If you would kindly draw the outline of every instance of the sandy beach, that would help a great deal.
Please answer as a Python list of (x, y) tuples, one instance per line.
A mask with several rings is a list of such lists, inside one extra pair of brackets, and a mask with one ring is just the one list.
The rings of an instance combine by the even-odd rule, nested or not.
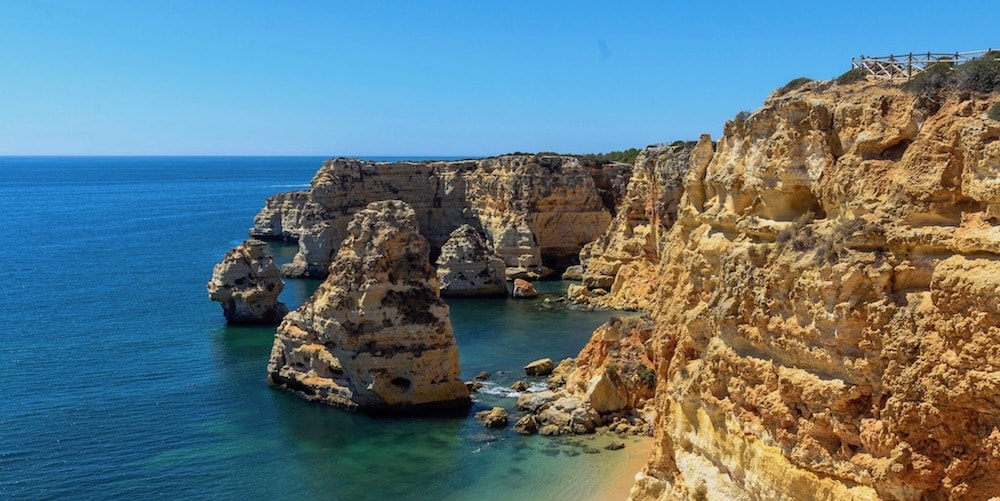
[(635, 476), (645, 465), (652, 448), (654, 441), (652, 437), (631, 437), (624, 440), (626, 447), (616, 452), (626, 456), (623, 460), (610, 467), (606, 473), (607, 477), (595, 491), (584, 499), (592, 501), (605, 501), (624, 500), (628, 498), (629, 492), (635, 481)]

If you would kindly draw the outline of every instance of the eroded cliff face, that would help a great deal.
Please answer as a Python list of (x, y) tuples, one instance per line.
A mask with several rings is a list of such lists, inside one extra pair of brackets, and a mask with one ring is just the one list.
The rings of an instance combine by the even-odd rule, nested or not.
[(508, 277), (536, 278), (576, 262), (580, 248), (600, 235), (611, 219), (612, 203), (619, 199), (628, 166), (612, 165), (604, 169), (585, 168), (576, 158), (551, 155), (509, 155), (478, 160), (443, 162), (375, 162), (341, 158), (326, 161), (314, 177), (308, 192), (276, 195), (258, 215), (251, 233), (263, 237), (299, 240), (299, 253), (284, 270), (288, 276), (325, 277), (352, 215), (374, 200), (401, 199), (413, 207), (422, 233), (436, 250), (442, 246), (452, 231), (463, 224), (468, 224), (485, 234), (493, 250), (506, 264)]
[(448, 306), (439, 298), (437, 278), (429, 262), (427, 240), (419, 234), (414, 210), (402, 201), (391, 200), (372, 203), (353, 217), (328, 277), (307, 302), (287, 315), (277, 330), (268, 367), (268, 377), (272, 383), (308, 399), (347, 408), (378, 412), (404, 412), (434, 410), (467, 409), (471, 403), (467, 388), (459, 378), (459, 357), (448, 314)]
[(465, 297), (476, 296), (507, 296), (507, 292), (504, 263), (488, 247), (481, 235), (471, 225), (462, 225), (451, 233), (450, 237), (441, 248), (441, 253), (437, 260), (437, 277), (440, 284), (441, 296)]
[[(711, 142), (706, 140), (699, 144), (682, 142), (647, 147), (638, 155), (625, 195), (617, 206), (617, 213), (608, 227), (597, 239), (583, 247), (580, 253), (580, 260), (584, 268), (582, 279), (585, 289), (575, 288), (570, 297), (575, 302), (620, 309), (649, 309), (655, 297), (658, 281), (656, 272), (664, 239), (675, 221), (683, 190), (683, 181), (694, 154), (701, 161), (707, 161), (711, 156)], [(590, 294), (591, 289), (609, 292), (602, 295)]]
[(863, 83), (844, 87), (814, 82), (786, 95), (773, 95), (745, 121), (729, 123), (709, 163), (692, 162), (676, 224), (666, 242), (661, 263), (654, 339), (658, 369), (656, 450), (633, 492), (633, 499), (984, 499), (1000, 495), (1000, 288), (1000, 124), (984, 117), (998, 96), (941, 95), (931, 99), (915, 97), (896, 88)]
[(266, 242), (254, 239), (248, 239), (226, 253), (222, 261), (216, 264), (213, 270), (213, 275), (207, 284), (209, 299), (220, 303), (227, 322), (231, 324), (277, 324), (288, 312), (286, 305), (277, 299), (284, 287), (280, 271), (271, 255), (266, 252)]

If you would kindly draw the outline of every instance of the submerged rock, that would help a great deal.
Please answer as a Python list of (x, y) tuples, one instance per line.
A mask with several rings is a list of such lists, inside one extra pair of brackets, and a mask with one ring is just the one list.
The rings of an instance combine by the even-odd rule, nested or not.
[(429, 247), (426, 239), (419, 234), (413, 209), (400, 200), (374, 202), (356, 214), (347, 229), (348, 234), (330, 268), (330, 275), (307, 302), (287, 316), (277, 330), (268, 368), (269, 380), (275, 385), (293, 392), (307, 399), (351, 409), (384, 412), (467, 409), (471, 404), (468, 387), (459, 379), (459, 356), (448, 315), (448, 307), (438, 296), (437, 281), (428, 258)]
[(485, 240), (476, 229), (467, 224), (461, 226), (451, 233), (447, 242), (442, 246), (440, 255), (437, 261), (437, 275), (442, 296), (507, 296), (505, 272), (506, 267), (503, 261), (490, 250)]
[(277, 324), (288, 312), (287, 306), (277, 300), (284, 286), (279, 269), (270, 255), (265, 251), (267, 243), (254, 239), (249, 239), (227, 252), (223, 260), (214, 267), (213, 275), (207, 285), (209, 299), (221, 303), (224, 316), (229, 324)]

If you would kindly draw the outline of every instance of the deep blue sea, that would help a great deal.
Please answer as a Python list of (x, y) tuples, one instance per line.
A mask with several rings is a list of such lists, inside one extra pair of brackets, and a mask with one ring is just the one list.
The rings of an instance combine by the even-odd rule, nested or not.
[[(208, 301), (205, 286), (217, 261), (243, 239), (268, 194), (305, 188), (323, 159), (304, 157), (0, 157), (0, 220), (11, 244), (0, 265), (0, 499), (437, 499), (579, 499), (592, 494), (603, 479), (619, 474), (629, 450), (581, 455), (580, 443), (599, 444), (602, 438), (557, 439), (486, 430), (472, 418), (374, 418), (306, 402), (267, 385), (264, 377), (274, 328), (226, 327), (219, 305)], [(538, 300), (449, 300), (465, 380), (482, 371), (507, 371), (495, 381), (506, 386), (517, 379), (524, 364), (537, 358), (574, 356), (609, 314), (542, 309)], [(293, 309), (302, 303), (318, 282), (289, 280), (281, 298)], [(481, 393), (472, 412), (500, 404), (513, 412), (514, 399)], [(278, 261), (290, 261), (295, 247), (271, 244)], [(565, 283), (542, 283), (542, 292), (561, 293)]]

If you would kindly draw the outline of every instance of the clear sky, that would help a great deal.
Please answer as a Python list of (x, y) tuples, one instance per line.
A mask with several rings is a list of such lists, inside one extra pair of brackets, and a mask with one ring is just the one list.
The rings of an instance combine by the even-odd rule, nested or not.
[(0, 155), (227, 155), (486, 155), (517, 151), (599, 152), (721, 133), (723, 123), (740, 111), (757, 108), (771, 90), (798, 76), (828, 80), (849, 69), (851, 56), (928, 51), (964, 51), (1000, 47), (1000, 1), (737, 1), (400, 1), (113, 0), (71, 1), (0, 0)]

